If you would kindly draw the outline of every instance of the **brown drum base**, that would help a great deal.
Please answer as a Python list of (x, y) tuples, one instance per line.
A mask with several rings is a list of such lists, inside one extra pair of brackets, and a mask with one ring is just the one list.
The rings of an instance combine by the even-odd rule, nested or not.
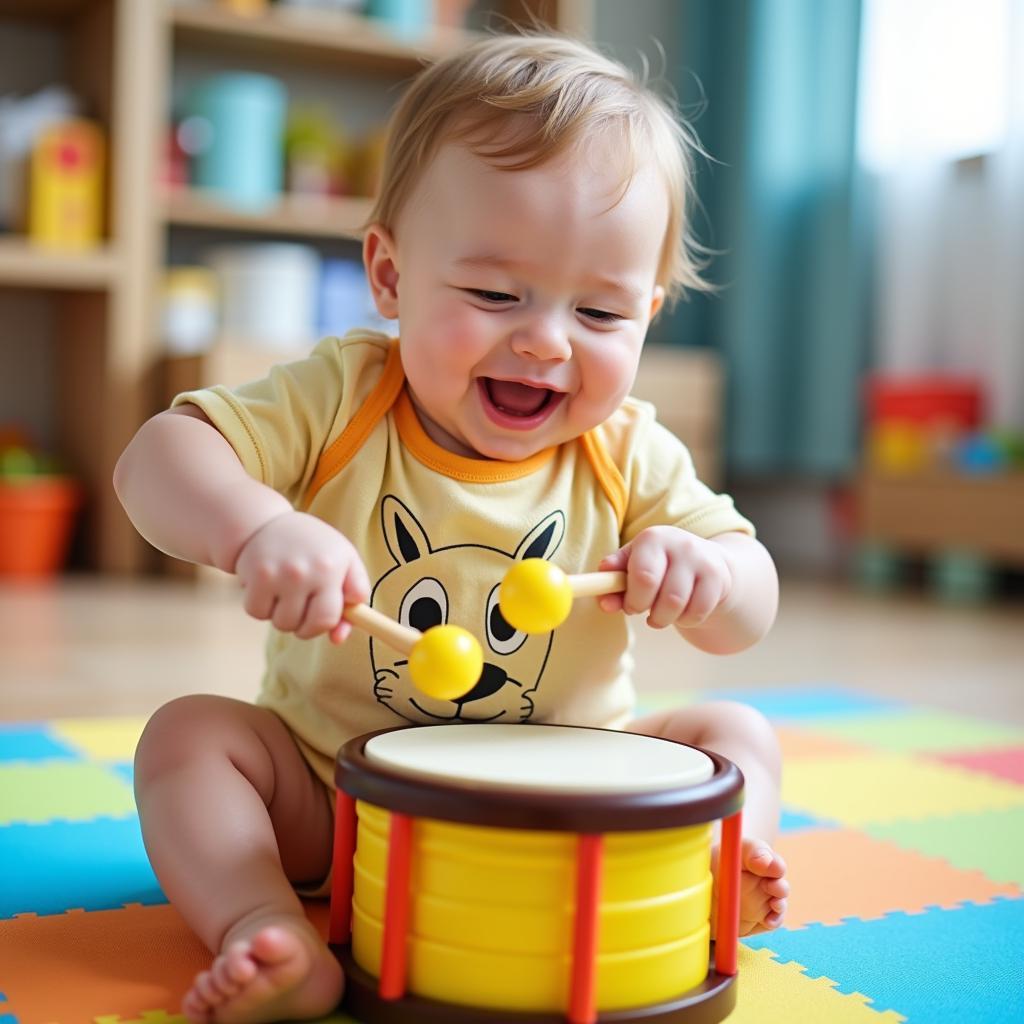
[[(395, 1000), (383, 1000), (377, 995), (378, 980), (358, 966), (353, 960), (348, 946), (331, 946), (344, 969), (347, 980), (342, 1008), (363, 1024), (566, 1024), (567, 1018), (564, 1014), (515, 1012), (464, 1007), (411, 996)], [(600, 1013), (596, 1019), (597, 1024), (715, 1024), (726, 1018), (733, 1009), (736, 1001), (736, 977), (720, 975), (712, 968), (704, 982), (677, 999), (651, 1006)]]

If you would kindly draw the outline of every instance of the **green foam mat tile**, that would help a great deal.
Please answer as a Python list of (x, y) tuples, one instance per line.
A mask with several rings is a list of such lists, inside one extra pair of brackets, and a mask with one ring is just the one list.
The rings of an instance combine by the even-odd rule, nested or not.
[(800, 723), (801, 728), (820, 734), (851, 740), (869, 746), (896, 753), (978, 751), (1024, 743), (1024, 729), (929, 709), (898, 709), (888, 712), (803, 719)]
[[(1013, 882), (1024, 888), (1024, 806), (915, 821), (902, 821), (867, 825), (864, 830), (878, 838), (890, 840), (901, 846), (926, 854), (941, 857), (958, 868), (982, 870), (994, 882)], [(1022, 1000), (1024, 1000), (1024, 976), (1022, 976)]]
[(43, 823), (55, 820), (84, 821), (100, 817), (117, 817), (133, 814), (135, 810), (132, 788), (121, 775), (100, 764), (57, 761), (0, 764), (0, 824), (25, 823)]

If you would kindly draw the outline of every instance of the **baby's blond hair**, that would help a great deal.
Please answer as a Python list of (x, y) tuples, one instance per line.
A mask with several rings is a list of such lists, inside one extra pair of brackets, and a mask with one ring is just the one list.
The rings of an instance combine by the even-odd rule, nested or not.
[(705, 290), (697, 247), (688, 228), (688, 215), (693, 193), (693, 155), (700, 148), (672, 104), (653, 92), (631, 70), (580, 42), (555, 35), (520, 34), (492, 36), (428, 67), (412, 83), (392, 114), (384, 154), (380, 190), (369, 220), (391, 230), (424, 170), (443, 143), (454, 141), (467, 145), (474, 153), (510, 171), (539, 166), (599, 132), (620, 131), (626, 163), (625, 188), (642, 159), (652, 157), (665, 181), (669, 202), (669, 216), (656, 279), (671, 300), (687, 289)]

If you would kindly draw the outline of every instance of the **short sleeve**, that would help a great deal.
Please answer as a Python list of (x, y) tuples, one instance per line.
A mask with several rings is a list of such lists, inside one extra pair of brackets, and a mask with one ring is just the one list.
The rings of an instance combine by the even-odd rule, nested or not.
[(730, 495), (716, 493), (698, 478), (688, 449), (677, 437), (656, 421), (654, 407), (648, 403), (629, 398), (603, 428), (610, 453), (622, 473), (627, 495), (626, 509), (621, 532), (622, 543), (627, 543), (643, 530), (654, 525), (674, 525), (705, 538), (733, 530), (755, 536), (754, 525), (737, 511)]
[(379, 379), (392, 341), (385, 335), (363, 331), (321, 341), (307, 359), (275, 366), (266, 378), (234, 388), (218, 386), (177, 395), (171, 407), (189, 403), (199, 407), (234, 449), (247, 473), (296, 503), (307, 488), (323, 450), (340, 434)]

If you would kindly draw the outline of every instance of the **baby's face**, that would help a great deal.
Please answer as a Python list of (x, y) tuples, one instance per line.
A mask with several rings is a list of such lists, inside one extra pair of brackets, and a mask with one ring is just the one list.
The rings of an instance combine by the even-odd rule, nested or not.
[(646, 329), (664, 296), (655, 279), (668, 217), (666, 188), (654, 167), (642, 166), (622, 194), (622, 163), (608, 142), (536, 168), (513, 172), (500, 170), (458, 145), (444, 145), (415, 188), (389, 240), (403, 361), (411, 396), (429, 436), (454, 453), (515, 461), (576, 437), (604, 421), (619, 405), (632, 386)]

